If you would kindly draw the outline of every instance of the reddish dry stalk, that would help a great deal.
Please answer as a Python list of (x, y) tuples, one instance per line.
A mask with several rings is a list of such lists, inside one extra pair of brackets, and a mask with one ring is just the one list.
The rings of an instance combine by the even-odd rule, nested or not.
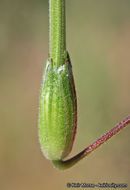
[(74, 165), (75, 164), (90, 153), (98, 147), (105, 142), (114, 135), (116, 134), (130, 123), (130, 116), (128, 116), (128, 117), (118, 124), (112, 129), (104, 135), (97, 140), (92, 144), (79, 153), (73, 157), (67, 160), (61, 160), (59, 164), (57, 165), (60, 165), (60, 163), (63, 167), (63, 169), (66, 169)]

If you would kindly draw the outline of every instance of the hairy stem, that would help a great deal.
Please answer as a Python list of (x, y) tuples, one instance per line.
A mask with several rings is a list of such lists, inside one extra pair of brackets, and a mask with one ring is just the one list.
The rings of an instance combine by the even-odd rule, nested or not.
[(85, 157), (90, 153), (100, 146), (102, 144), (112, 137), (112, 136), (116, 134), (130, 123), (130, 116), (128, 116), (128, 117), (118, 124), (112, 129), (103, 136), (101, 137), (92, 144), (79, 153), (73, 157), (67, 160), (54, 160), (52, 161), (56, 168), (61, 169), (66, 169), (71, 167), (77, 163), (79, 161)]
[(49, 39), (50, 43), (49, 45), (50, 51), (50, 56), (53, 60), (53, 62), (57, 67), (63, 65), (64, 63), (64, 53), (66, 49), (66, 45), (65, 22), (65, 0), (49, 0), (49, 7), (50, 25), (50, 35)]
[[(53, 63), (55, 66), (57, 68), (65, 63), (65, 55), (66, 47), (65, 20), (65, 0), (49, 0), (49, 6), (50, 26), (50, 37), (49, 49), (50, 57), (53, 61)], [(101, 137), (92, 144), (78, 154), (71, 158), (67, 160), (52, 160), (52, 161), (55, 166), (56, 167), (60, 169), (66, 169), (71, 167), (86, 156), (97, 148), (102, 144), (105, 142), (114, 135), (116, 134), (126, 126), (130, 123), (130, 116), (117, 125), (107, 133), (103, 136)]]

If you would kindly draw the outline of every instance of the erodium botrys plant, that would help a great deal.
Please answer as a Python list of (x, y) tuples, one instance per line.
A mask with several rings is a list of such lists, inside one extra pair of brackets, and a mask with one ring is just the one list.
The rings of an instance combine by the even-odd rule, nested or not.
[(94, 150), (130, 123), (130, 115), (124, 120), (103, 136), (101, 137), (92, 144), (75, 156), (67, 160), (63, 160), (70, 152), (72, 148), (76, 132), (77, 122), (77, 101), (74, 80), (72, 70), (71, 62), (66, 47), (65, 12), (65, 0), (49, 0), (50, 31), (49, 40), (49, 56), (46, 63), (42, 83), (40, 97), (39, 127), (39, 133), (41, 148), (46, 158), (50, 159), (56, 168), (63, 169), (67, 169), (75, 164)]

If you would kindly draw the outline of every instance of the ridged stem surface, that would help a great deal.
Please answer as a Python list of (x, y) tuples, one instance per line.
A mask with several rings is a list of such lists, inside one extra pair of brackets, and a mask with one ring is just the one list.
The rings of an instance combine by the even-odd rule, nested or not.
[(58, 66), (56, 67), (63, 65), (64, 63), (64, 53), (66, 49), (66, 38), (65, 21), (65, 0), (49, 0), (49, 13), (50, 25), (49, 32), (50, 30), (49, 42), (50, 40), (49, 46), (50, 52), (50, 57), (52, 58), (54, 65)]

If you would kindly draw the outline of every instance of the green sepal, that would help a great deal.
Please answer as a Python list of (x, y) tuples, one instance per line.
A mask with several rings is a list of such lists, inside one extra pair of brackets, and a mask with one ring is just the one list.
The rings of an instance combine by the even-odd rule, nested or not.
[(63, 159), (71, 150), (76, 130), (77, 120), (77, 105), (75, 89), (72, 71), (72, 68), (69, 56), (70, 55), (66, 54), (64, 64), (58, 67), (53, 64), (53, 60), (50, 58), (48, 58), (45, 68), (44, 73), (41, 89), (40, 97), (39, 130), (40, 137), (41, 147), (45, 156), (49, 159), (52, 160), (56, 160)]

